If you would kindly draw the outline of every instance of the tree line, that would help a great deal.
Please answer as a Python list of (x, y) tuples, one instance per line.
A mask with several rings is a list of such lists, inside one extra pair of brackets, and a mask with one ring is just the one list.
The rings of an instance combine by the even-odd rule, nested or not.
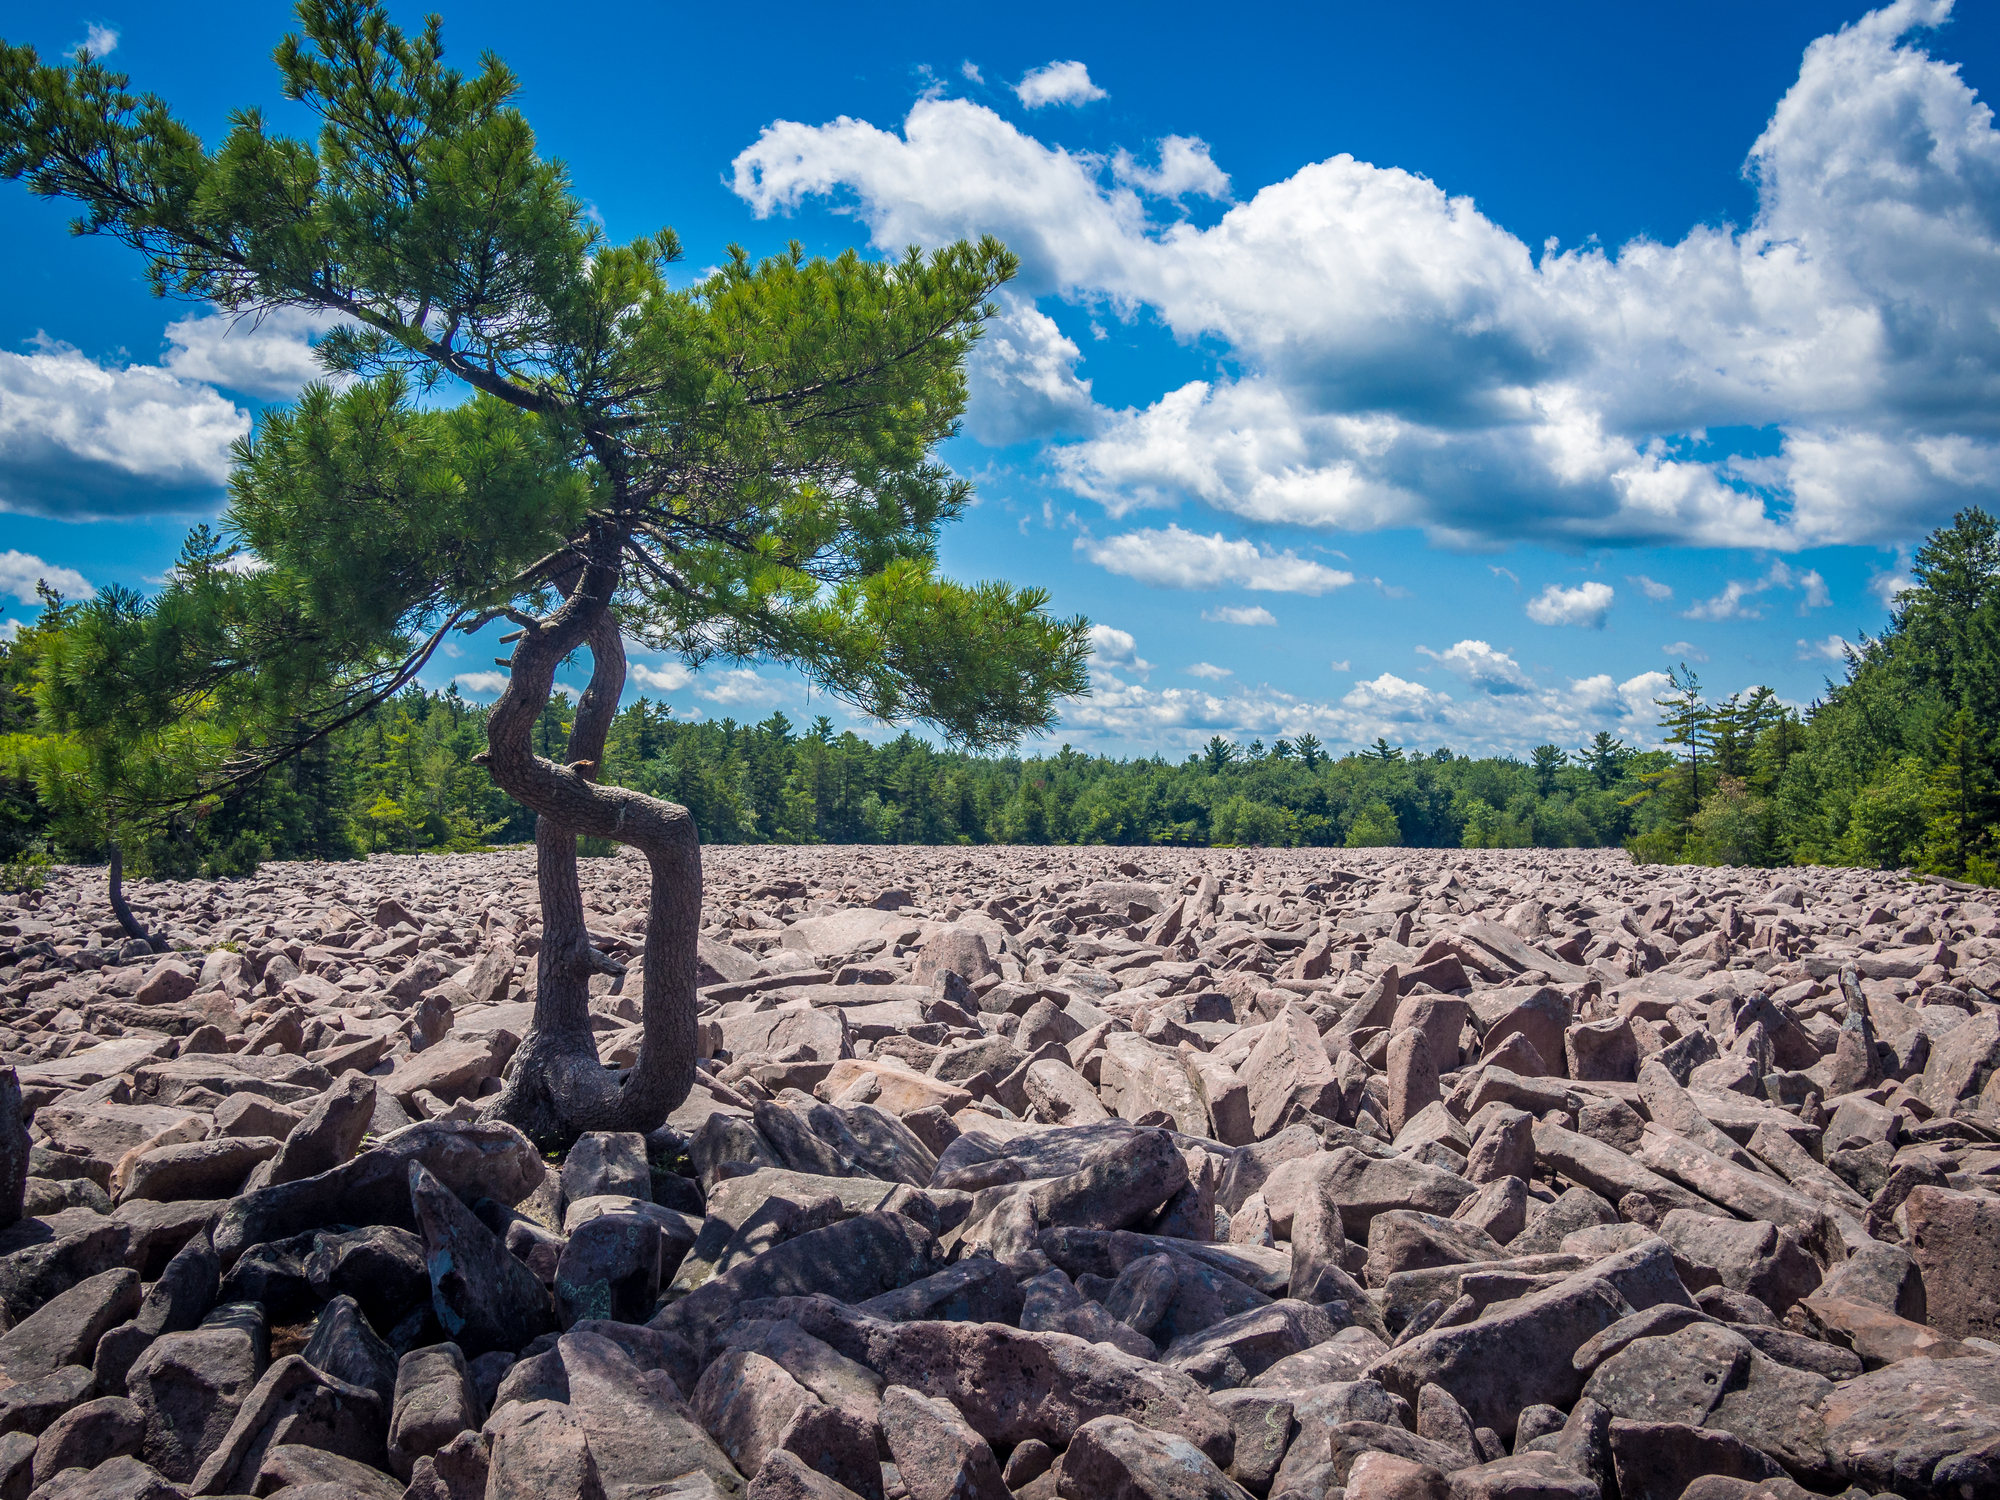
[[(643, 697), (618, 712), (607, 736), (602, 779), (688, 806), (705, 842), (1038, 843), (1475, 847), (1626, 847), (1643, 862), (1761, 865), (1843, 863), (1915, 868), (1996, 884), (1994, 836), (2000, 817), (1994, 728), (2000, 716), (2000, 542), (1993, 517), (1975, 508), (1925, 541), (1885, 631), (1850, 648), (1843, 677), (1801, 715), (1765, 687), (1712, 702), (1687, 666), (1676, 667), (1659, 702), (1662, 750), (1637, 750), (1604, 732), (1582, 747), (1538, 746), (1527, 760), (1387, 744), (1334, 754), (1311, 734), (1239, 743), (1218, 736), (1184, 759), (1095, 757), (1066, 746), (1050, 756), (983, 755), (943, 749), (909, 732), (876, 744), (821, 717), (801, 725), (780, 711), (756, 723), (676, 717), (667, 704)], [(457, 694), (411, 688), (241, 791), (160, 828), (130, 852), (134, 868), (165, 874), (238, 873), (265, 859), (361, 857), (373, 852), (461, 851), (531, 839), (532, 815), (496, 787), (474, 758), (486, 743), (486, 709)], [(99, 856), (104, 835), (85, 797), (70, 795), (48, 766), (50, 738), (36, 738), (35, 682), (72, 608), (52, 598), (0, 657), (0, 726), (11, 749), (0, 791), (0, 853), (42, 849), (69, 859)], [(577, 706), (558, 691), (533, 730), (537, 752), (555, 756), (568, 737)]]

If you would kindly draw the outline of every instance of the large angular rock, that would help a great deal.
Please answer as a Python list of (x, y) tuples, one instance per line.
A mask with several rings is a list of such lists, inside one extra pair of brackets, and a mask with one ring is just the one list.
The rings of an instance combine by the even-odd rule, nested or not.
[(596, 1216), (578, 1225), (565, 1244), (558, 1259), (554, 1288), (557, 1325), (566, 1329), (585, 1319), (602, 1319), (637, 1324), (650, 1318), (656, 1309), (661, 1280), (663, 1237), (658, 1223), (638, 1213), (613, 1213)]
[(407, 1168), (408, 1191), (430, 1278), (432, 1307), (440, 1324), (461, 1350), (476, 1356), (495, 1350), (517, 1350), (555, 1325), (548, 1293), (531, 1270), (508, 1251), (486, 1226), (418, 1161), (412, 1159)]
[(300, 1354), (315, 1367), (346, 1382), (375, 1391), (387, 1409), (393, 1409), (399, 1373), (398, 1359), (375, 1333), (353, 1297), (335, 1296), (319, 1313), (312, 1336)]
[(416, 1094), (423, 1092), (448, 1101), (474, 1092), (482, 1080), (499, 1075), (514, 1049), (515, 1038), (508, 1032), (496, 1031), (460, 1040), (445, 1040), (403, 1059), (381, 1083), (382, 1090), (408, 1111), (414, 1111)]
[(1991, 1340), (2000, 1332), (2000, 1203), (1989, 1196), (1957, 1192), (1931, 1186), (1914, 1188), (1895, 1215), (1909, 1256), (1921, 1273), (1925, 1311), (1921, 1319), (1954, 1339), (1974, 1336)]
[(853, 1491), (811, 1468), (795, 1455), (781, 1450), (773, 1452), (746, 1491), (747, 1500), (862, 1500)]
[(1619, 1017), (1600, 1021), (1576, 1023), (1567, 1028), (1563, 1039), (1569, 1077), (1581, 1080), (1636, 1081), (1639, 1059), (1636, 1039), (1629, 1018)]
[(1388, 1345), (1371, 1330), (1363, 1327), (1341, 1329), (1331, 1340), (1280, 1360), (1252, 1380), (1250, 1388), (1283, 1391), (1357, 1380), (1376, 1359), (1388, 1352)]
[(1183, 1437), (1149, 1430), (1125, 1418), (1107, 1416), (1096, 1419), (1079, 1428), (1063, 1458), (1057, 1493), (1064, 1500), (1248, 1500), (1249, 1492), (1222, 1472), (1211, 1459)]
[(377, 1467), (384, 1461), (388, 1416), (377, 1393), (334, 1379), (295, 1355), (280, 1359), (269, 1368), (245, 1400), (218, 1446), (204, 1459), (190, 1486), (194, 1494), (242, 1494), (253, 1484), (268, 1449), (291, 1443), (318, 1448)]
[(161, 1335), (195, 1328), (216, 1302), (219, 1288), (219, 1265), (205, 1233), (200, 1233), (177, 1251), (146, 1293), (131, 1321), (109, 1331), (98, 1340), (93, 1364), (99, 1390), (123, 1395), (128, 1372), (134, 1360)]
[(255, 1166), (279, 1154), (281, 1142), (264, 1137), (222, 1137), (211, 1140), (198, 1140), (162, 1145), (132, 1160), (119, 1201), (138, 1199), (161, 1200), (226, 1198), (236, 1191)]
[(1985, 1090), (1996, 1070), (2000, 1070), (2000, 1014), (1989, 1011), (1951, 1029), (1941, 1041), (1934, 1043), (1916, 1090), (1933, 1112), (1948, 1113), (1959, 1099), (1978, 1097)]
[(984, 933), (970, 927), (957, 925), (938, 928), (923, 941), (913, 973), (913, 983), (927, 987), (935, 986), (947, 971), (973, 982), (998, 969)]
[(1386, 1285), (1390, 1276), (1403, 1271), (1437, 1266), (1506, 1259), (1507, 1252), (1494, 1239), (1476, 1226), (1436, 1215), (1394, 1208), (1377, 1214), (1370, 1223), (1366, 1269), (1367, 1284), (1377, 1287)]
[(1161, 1363), (1188, 1374), (1210, 1392), (1243, 1386), (1280, 1360), (1331, 1340), (1339, 1329), (1326, 1310), (1309, 1302), (1285, 1299), (1223, 1319), (1208, 1327), (1176, 1338), (1161, 1355)]
[[(463, 1432), (435, 1454), (418, 1460), (413, 1469), (410, 1483), (402, 1493), (402, 1500), (485, 1500), (488, 1491), (494, 1431)], [(491, 1423), (495, 1431), (508, 1423), (512, 1415), (496, 1409)]]
[(569, 1202), (610, 1193), (651, 1200), (651, 1174), (644, 1136), (634, 1132), (590, 1132), (578, 1137), (564, 1161), (561, 1177), (564, 1196)]
[(114, 1458), (93, 1470), (73, 1469), (56, 1476), (34, 1492), (36, 1500), (182, 1500), (183, 1491), (135, 1457), (125, 1455)]
[(0, 1304), (13, 1322), (23, 1321), (49, 1301), (80, 1282), (126, 1264), (133, 1254), (134, 1226), (86, 1208), (74, 1208), (47, 1215), (25, 1217), (0, 1235)]
[(741, 1474), (754, 1478), (802, 1408), (821, 1404), (813, 1393), (797, 1381), (777, 1362), (751, 1350), (731, 1349), (708, 1365), (689, 1397), (689, 1408), (704, 1430), (716, 1440)]
[(1484, 1184), (1508, 1178), (1525, 1179), (1531, 1174), (1535, 1158), (1534, 1119), (1524, 1111), (1497, 1104), (1485, 1112), (1485, 1123), (1475, 1137), (1469, 1154), (1465, 1178), (1476, 1184)]
[(1755, 1298), (1781, 1315), (1801, 1298), (1812, 1294), (1821, 1284), (1820, 1266), (1801, 1245), (1796, 1232), (1763, 1222), (1750, 1223), (1676, 1209), (1662, 1218), (1658, 1232), (1673, 1248), (1676, 1267), (1682, 1281), (1691, 1291), (1717, 1285)]
[(11, 1384), (34, 1380), (66, 1365), (90, 1365), (98, 1340), (111, 1328), (136, 1314), (141, 1306), (140, 1281), (136, 1272), (121, 1268), (96, 1275), (65, 1291), (0, 1337), (0, 1379)]
[(1022, 1291), (1013, 1274), (997, 1262), (975, 1257), (857, 1305), (863, 1312), (890, 1321), (924, 1321), (929, 1320), (1017, 1322), (1022, 1306)]
[(892, 1291), (941, 1269), (938, 1242), (922, 1227), (901, 1215), (876, 1211), (800, 1235), (712, 1279), (659, 1313), (651, 1325), (680, 1334), (699, 1350), (706, 1350), (742, 1314), (743, 1305), (756, 1299), (792, 1298), (824, 1294), (852, 1304)]
[[(1100, 1093), (1104, 1105), (1121, 1118), (1135, 1121), (1160, 1112), (1171, 1118), (1174, 1128), (1191, 1135), (1208, 1136), (1212, 1128), (1206, 1102), (1178, 1052), (1152, 1043), (1128, 1031), (1105, 1036), (1105, 1050), (1100, 1061)], [(1087, 1109), (1078, 1101), (1082, 1116), (1072, 1123), (1090, 1123)]]
[(1855, 1248), (1846, 1260), (1829, 1270), (1816, 1296), (1869, 1303), (1906, 1320), (1918, 1323), (1927, 1322), (1927, 1298), (1925, 1281), (1909, 1251), (1903, 1246), (1874, 1242)]
[(492, 1440), (484, 1497), (488, 1500), (606, 1500), (606, 1489), (579, 1413), (566, 1404), (548, 1400), (512, 1404), (497, 1413), (490, 1429)]
[(1582, 1392), (1583, 1378), (1570, 1363), (1578, 1348), (1625, 1315), (1664, 1302), (1691, 1302), (1675, 1275), (1669, 1249), (1663, 1241), (1653, 1240), (1605, 1259), (1546, 1290), (1519, 1299), (1468, 1324), (1433, 1330), (1408, 1342), (1378, 1361), (1371, 1372), (1390, 1390), (1413, 1402), (1425, 1384), (1441, 1385), (1466, 1409), (1477, 1426), (1491, 1427), (1503, 1437), (1511, 1433), (1522, 1408), (1539, 1404), (1568, 1409)]
[(1430, 1042), (1424, 1030), (1413, 1027), (1398, 1032), (1390, 1038), (1385, 1065), (1389, 1114), (1386, 1123), (1391, 1133), (1400, 1135), (1412, 1119), (1441, 1099), (1438, 1082), (1439, 1068)]
[(893, 1383), (950, 1401), (991, 1446), (1008, 1448), (1032, 1438), (1063, 1448), (1081, 1424), (1103, 1415), (1125, 1416), (1145, 1427), (1180, 1433), (1218, 1464), (1227, 1464), (1233, 1445), (1233, 1428), (1190, 1377), (1105, 1345), (1062, 1334), (1026, 1332), (1003, 1325), (941, 1322), (884, 1324), (823, 1297), (777, 1299), (745, 1309), (749, 1315), (790, 1318), (813, 1335)]
[(1989, 1484), (1991, 1456), (2000, 1437), (2000, 1357), (1938, 1361), (1914, 1357), (1836, 1385), (1821, 1404), (1826, 1452), (1839, 1478), (1871, 1492), (1893, 1491), (1922, 1500), (1957, 1500), (1962, 1493), (1951, 1477), (1961, 1472), (1976, 1483), (1983, 1476)]
[(1297, 1006), (1289, 1002), (1268, 1027), (1241, 1071), (1249, 1087), (1252, 1130), (1258, 1139), (1267, 1138), (1306, 1115), (1332, 1116), (1338, 1110), (1339, 1090), (1327, 1052), (1311, 1019)]
[(400, 1482), (367, 1465), (322, 1450), (301, 1445), (281, 1445), (267, 1451), (258, 1473), (254, 1489), (269, 1493), (290, 1494), (294, 1500), (360, 1500), (402, 1500), (406, 1489)]
[(128, 1394), (145, 1418), (145, 1435), (140, 1453), (147, 1463), (177, 1483), (191, 1480), (205, 1459), (220, 1445), (264, 1370), (264, 1352), (257, 1337), (240, 1327), (225, 1325), (164, 1334), (140, 1355), (131, 1368), (126, 1384)]
[(883, 1379), (877, 1373), (842, 1354), (789, 1319), (753, 1319), (738, 1323), (728, 1334), (727, 1350), (759, 1354), (777, 1366), (825, 1404), (843, 1412), (870, 1431), (879, 1432)]
[(468, 1378), (464, 1356), (456, 1344), (445, 1343), (414, 1350), (403, 1356), (397, 1370), (388, 1439), (388, 1465), (391, 1472), (407, 1482), (418, 1459), (434, 1454), (462, 1432), (478, 1427), (481, 1415), (478, 1399)]
[(658, 1370), (643, 1371), (611, 1339), (577, 1330), (561, 1336), (557, 1349), (565, 1373), (571, 1410), (578, 1414), (607, 1491), (632, 1495), (658, 1494), (668, 1486), (708, 1487), (725, 1500), (742, 1492), (743, 1478), (715, 1442), (697, 1425), (676, 1392), (670, 1375)]
[(1532, 1132), (1537, 1162), (1554, 1167), (1570, 1180), (1614, 1203), (1633, 1193), (1645, 1199), (1661, 1214), (1680, 1207), (1704, 1213), (1712, 1206), (1706, 1199), (1613, 1147), (1544, 1120), (1534, 1125)]
[(1714, 1323), (1698, 1322), (1664, 1336), (1637, 1338), (1596, 1366), (1584, 1387), (1583, 1396), (1608, 1408), (1614, 1417), (1631, 1421), (1682, 1423), (1696, 1427), (1705, 1424), (1725, 1395), (1746, 1383), (1753, 1348), (1742, 1335)]
[(263, 1188), (231, 1201), (219, 1216), (214, 1231), (214, 1245), (226, 1269), (249, 1247), (334, 1224), (386, 1225), (414, 1232), (417, 1228), (409, 1186), (409, 1165), (419, 1163), (445, 1188), (465, 1202), (485, 1197), (510, 1207), (528, 1197), (546, 1176), (546, 1166), (532, 1144), (514, 1127), (500, 1123), (429, 1120), (396, 1131), (343, 1166), (301, 1181)]
[(386, 1226), (371, 1226), (360, 1229), (316, 1234), (302, 1267), (315, 1296), (325, 1299), (348, 1296), (358, 1303), (374, 1327), (393, 1328), (416, 1306), (429, 1299), (430, 1285), (421, 1238), (407, 1230)]
[(1292, 1220), (1289, 1295), (1312, 1304), (1351, 1299), (1357, 1287), (1345, 1269), (1348, 1247), (1340, 1199), (1349, 1165), (1329, 1153), (1304, 1159), (1312, 1165), (1295, 1207)]
[(1746, 1219), (1759, 1219), (1794, 1230), (1809, 1244), (1837, 1243), (1838, 1229), (1823, 1205), (1789, 1187), (1778, 1178), (1751, 1171), (1687, 1141), (1654, 1128), (1648, 1130), (1635, 1156), (1646, 1166), (1689, 1187), (1703, 1197)]
[(1056, 1227), (1114, 1230), (1137, 1224), (1188, 1185), (1187, 1161), (1164, 1131), (1146, 1130), (1114, 1138), (1092, 1152), (1075, 1171), (1022, 1187), (1002, 1186), (979, 1194), (960, 1235), (966, 1245), (988, 1248), (997, 1258), (1007, 1262), (1031, 1251), (1035, 1238), (1044, 1230)]
[[(1500, 1049), (1511, 1036), (1520, 1035), (1546, 1067), (1559, 1068), (1565, 1065), (1566, 1052), (1564, 1036), (1571, 1019), (1570, 1006), (1560, 992), (1548, 986), (1542, 986), (1526, 994), (1492, 1019), (1482, 1038), (1482, 1054), (1489, 1056)], [(1482, 999), (1481, 1014), (1492, 1015)], [(1521, 995), (1521, 990), (1504, 991), (1507, 995)]]
[(949, 1402), (927, 1396), (906, 1386), (890, 1385), (883, 1392), (883, 1429), (896, 1466), (912, 1500), (1012, 1500), (990, 1447)]
[(338, 1078), (288, 1134), (265, 1172), (261, 1185), (283, 1184), (311, 1177), (343, 1165), (354, 1156), (373, 1119), (377, 1093), (375, 1080), (359, 1072), (350, 1072)]
[(145, 1416), (133, 1402), (120, 1397), (105, 1397), (78, 1405), (59, 1418), (40, 1436), (33, 1463), (33, 1478), (41, 1486), (65, 1470), (93, 1469), (114, 1458), (137, 1454), (145, 1432)]
[(1693, 1481), (1708, 1474), (1757, 1481), (1782, 1479), (1784, 1471), (1775, 1461), (1729, 1434), (1682, 1423), (1663, 1422), (1655, 1423), (1614, 1420), (1610, 1428), (1610, 1443), (1621, 1500), (1679, 1500)]
[(1338, 1205), (1346, 1238), (1366, 1241), (1375, 1214), (1386, 1211), (1408, 1209), (1447, 1216), (1478, 1191), (1474, 1185), (1455, 1175), (1405, 1158), (1377, 1159), (1348, 1146), (1331, 1152), (1326, 1166), (1317, 1170), (1314, 1180), (1323, 1185), (1318, 1189)]

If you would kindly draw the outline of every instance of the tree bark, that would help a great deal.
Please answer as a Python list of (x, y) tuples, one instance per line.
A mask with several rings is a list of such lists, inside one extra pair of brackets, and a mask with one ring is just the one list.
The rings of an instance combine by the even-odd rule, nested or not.
[(123, 864), (122, 845), (115, 839), (108, 841), (109, 859), (107, 884), (109, 902), (118, 921), (129, 937), (143, 941), (151, 942), (151, 935), (135, 916), (123, 893)]
[[(696, 1043), (695, 970), (701, 900), (700, 850), (693, 819), (686, 809), (626, 788), (594, 784), (626, 674), (622, 644), (609, 605), (617, 583), (616, 565), (586, 565), (564, 602), (546, 622), (527, 630), (513, 654), (511, 680), (489, 716), (487, 766), (497, 784), (537, 814), (537, 874), (543, 921), (534, 1022), (485, 1114), (514, 1124), (545, 1148), (565, 1148), (585, 1131), (652, 1131), (685, 1099), (693, 1084)], [(607, 961), (589, 946), (577, 870), (576, 837), (580, 832), (637, 847), (648, 861), (651, 879), (642, 991), (643, 1037), (638, 1064), (622, 1074), (600, 1064), (588, 1012), (588, 981)], [(587, 644), (593, 659), (592, 680), (578, 707), (569, 743), (570, 764), (560, 765), (532, 753), (531, 729), (548, 700), (556, 668), (570, 653)]]

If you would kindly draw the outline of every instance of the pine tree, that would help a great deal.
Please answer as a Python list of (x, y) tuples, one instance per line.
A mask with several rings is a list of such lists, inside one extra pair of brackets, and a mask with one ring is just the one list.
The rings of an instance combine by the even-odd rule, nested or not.
[(1684, 663), (1669, 671), (1670, 693), (1653, 701), (1664, 711), (1659, 722), (1664, 743), (1681, 748), (1683, 756), (1678, 768), (1679, 774), (1669, 781), (1674, 821), (1684, 829), (1700, 806), (1705, 792), (1702, 778), (1704, 755), (1712, 748), (1713, 712), (1702, 697), (1698, 676)]
[(1963, 707), (1952, 718), (1941, 743), (1942, 757), (1930, 776), (1930, 817), (1921, 858), (1925, 869), (1956, 876), (1978, 867), (1981, 874), (1993, 871), (1993, 827), (2000, 814), (2000, 797), (1996, 797), (1994, 731)]
[(1568, 758), (1565, 752), (1553, 744), (1545, 744), (1533, 749), (1531, 764), (1538, 794), (1546, 798), (1554, 791), (1558, 774), (1567, 763)]
[(1608, 731), (1598, 731), (1588, 747), (1578, 752), (1578, 758), (1588, 766), (1591, 775), (1600, 789), (1608, 789), (1622, 777), (1632, 752)]
[[(700, 848), (691, 811), (603, 781), (606, 741), (625, 681), (624, 638), (678, 653), (686, 663), (779, 659), (875, 718), (927, 720), (966, 745), (1000, 744), (1053, 723), (1058, 699), (1086, 691), (1087, 624), (1048, 616), (1044, 591), (941, 579), (937, 536), (969, 504), (970, 488), (934, 456), (966, 406), (965, 359), (1017, 261), (993, 238), (883, 263), (791, 251), (755, 264), (739, 249), (686, 289), (667, 279), (681, 246), (670, 229), (620, 245), (605, 242), (559, 164), (539, 156), (510, 71), (490, 53), (470, 77), (445, 67), (439, 21), (408, 36), (367, 0), (305, 0), (275, 57), (286, 97), (320, 118), (315, 138), (283, 138), (247, 109), (212, 153), (157, 97), (140, 98), (85, 51), (70, 65), (44, 65), (31, 48), (0, 45), (0, 174), (80, 205), (79, 231), (108, 235), (142, 254), (154, 289), (246, 313), (291, 306), (341, 318), (319, 353), (351, 386), (313, 386), (237, 448), (227, 526), (263, 569), (206, 568), (119, 612), (89, 605), (93, 628), (77, 637), (107, 719), (152, 734), (213, 702), (216, 723), (252, 724), (251, 753), (204, 792), (240, 785), (316, 738), (357, 720), (412, 682), (451, 632), (510, 622), (509, 683), (488, 715), (482, 764), (535, 815), (543, 922), (535, 1023), (489, 1112), (557, 1145), (585, 1130), (650, 1130), (687, 1095), (694, 1071)], [(620, 1075), (601, 1067), (587, 1016), (588, 979), (612, 962), (588, 943), (575, 866), (579, 834), (638, 846), (655, 879), (643, 978), (645, 1039), (637, 1065)], [(559, 664), (588, 652), (592, 676), (562, 734), (542, 723)], [(470, 389), (460, 406), (425, 405), (419, 390)]]

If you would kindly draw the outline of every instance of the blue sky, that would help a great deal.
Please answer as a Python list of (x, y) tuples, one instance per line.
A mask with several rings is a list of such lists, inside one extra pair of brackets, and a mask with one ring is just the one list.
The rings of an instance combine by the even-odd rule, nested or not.
[[(523, 109), (617, 239), (673, 224), (697, 273), (729, 245), (879, 252), (993, 231), (1025, 265), (973, 367), (974, 405), (946, 457), (979, 484), (980, 503), (943, 543), (951, 572), (1039, 583), (1099, 626), (1094, 685), (1049, 743), (1176, 757), (1214, 733), (1513, 752), (1602, 730), (1649, 743), (1661, 672), (1685, 658), (1718, 695), (1764, 682), (1804, 705), (1838, 669), (1839, 642), (1880, 629), (1914, 543), (1965, 504), (1992, 505), (2000, 470), (2000, 141), (1984, 100), (2000, 57), (1996, 8), (1907, 0), (1873, 13), (1857, 5), (1295, 7), (1228, 24), (1211, 7), (1015, 5), (1000, 22), (963, 6), (857, 24), (854, 11), (773, 5), (747, 33), (737, 12), (611, 5), (556, 33), (541, 6), (445, 7), (446, 42), (464, 64), (491, 47), (521, 74)], [(188, 525), (218, 510), (228, 442), (314, 372), (302, 319), (232, 327), (205, 308), (153, 300), (129, 252), (66, 235), (61, 208), (0, 185), (0, 599), (17, 619), (41, 576), (68, 590), (158, 578)], [(267, 57), (290, 17), (274, 3), (115, 13), (17, 3), (0, 30), (53, 56), (94, 34), (139, 88), (157, 90), (212, 142), (244, 104), (289, 121)], [(668, 658), (635, 656), (633, 684), (687, 715), (844, 714), (769, 665), (692, 676)], [(431, 675), (488, 697), (491, 652), (473, 643)]]

